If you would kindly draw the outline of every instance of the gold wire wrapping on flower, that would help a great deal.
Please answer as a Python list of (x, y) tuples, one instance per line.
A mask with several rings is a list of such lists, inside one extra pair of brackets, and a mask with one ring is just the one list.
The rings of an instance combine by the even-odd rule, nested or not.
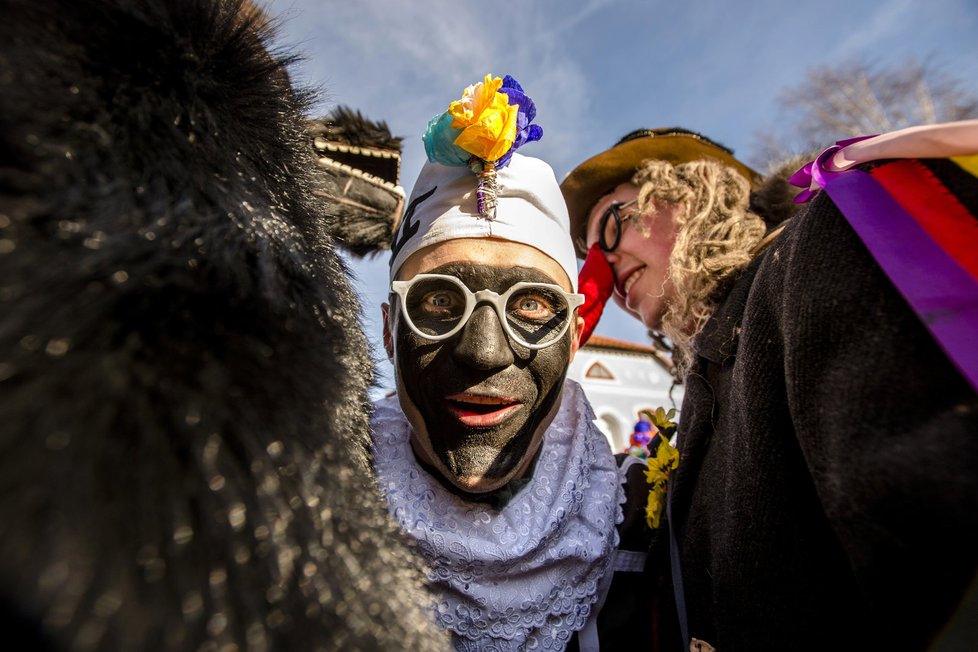
[(536, 113), (535, 103), (525, 93), (517, 81), (508, 75), (503, 79), (487, 74), (483, 80), (464, 89), (461, 99), (451, 102), (448, 111), (431, 119), (422, 138), (429, 161), (451, 167), (468, 166), (478, 177), (477, 201), (478, 213), (483, 219), (494, 220), (496, 216), (497, 196), (496, 170), (506, 167), (517, 148), (527, 143), (540, 140), (543, 134), (542, 128), (532, 123)]
[(494, 162), (484, 162), (482, 170), (477, 172), (479, 183), (477, 190), (477, 205), (480, 215), (486, 219), (491, 221), (495, 219), (497, 202), (497, 193), (496, 172)]

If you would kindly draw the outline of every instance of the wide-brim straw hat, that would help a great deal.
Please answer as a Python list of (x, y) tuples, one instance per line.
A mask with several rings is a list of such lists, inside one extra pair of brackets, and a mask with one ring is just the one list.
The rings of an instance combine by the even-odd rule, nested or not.
[(586, 160), (569, 173), (560, 186), (568, 207), (571, 233), (578, 255), (583, 258), (586, 254), (586, 236), (587, 220), (591, 209), (600, 198), (622, 183), (630, 181), (644, 161), (656, 159), (678, 164), (704, 159), (713, 159), (733, 168), (743, 175), (753, 187), (760, 181), (761, 175), (735, 158), (732, 151), (698, 133), (682, 128), (638, 129), (626, 135), (612, 147)]

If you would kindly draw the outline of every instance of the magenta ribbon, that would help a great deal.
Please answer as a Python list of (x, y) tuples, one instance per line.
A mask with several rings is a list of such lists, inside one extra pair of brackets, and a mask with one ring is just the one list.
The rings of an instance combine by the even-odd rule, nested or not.
[(864, 138), (857, 138), (838, 142), (792, 176), (789, 183), (806, 188), (795, 201), (802, 204), (819, 191), (812, 188), (812, 181), (825, 190), (867, 247), (871, 254), (973, 388), (978, 392), (978, 283), (937, 244), (916, 221), (870, 174), (858, 169), (851, 169), (840, 172), (830, 170), (827, 165), (833, 155), (844, 146)]

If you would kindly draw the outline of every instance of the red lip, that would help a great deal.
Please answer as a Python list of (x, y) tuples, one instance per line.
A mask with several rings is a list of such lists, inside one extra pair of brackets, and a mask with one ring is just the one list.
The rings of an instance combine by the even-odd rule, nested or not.
[(624, 290), (624, 284), (630, 277), (633, 274), (644, 267), (643, 265), (639, 264), (640, 265), (635, 265), (629, 268), (623, 273), (616, 277), (615, 290), (618, 295), (623, 299), (627, 299), (627, 296)]
[(522, 407), (522, 403), (513, 398), (474, 394), (462, 393), (444, 397), (448, 408), (463, 425), (470, 427), (490, 427), (502, 423)]

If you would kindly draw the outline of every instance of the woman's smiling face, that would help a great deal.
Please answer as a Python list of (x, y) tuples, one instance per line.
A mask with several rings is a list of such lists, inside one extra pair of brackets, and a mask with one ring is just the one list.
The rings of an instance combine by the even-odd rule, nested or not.
[[(534, 351), (513, 341), (504, 330), (493, 305), (478, 304), (463, 329), (443, 341), (431, 341), (416, 334), (404, 322), (397, 304), (385, 310), (385, 342), (396, 366), (397, 389), (401, 405), (412, 426), (412, 444), (416, 454), (450, 484), (467, 493), (488, 493), (523, 475), (539, 448), (545, 431), (557, 409), (566, 370), (578, 343), (576, 322), (551, 346)], [(487, 289), (501, 294), (518, 282), (536, 282), (557, 285), (570, 291), (569, 279), (557, 263), (533, 247), (501, 240), (466, 239), (449, 241), (418, 251), (399, 269), (398, 278), (406, 281), (421, 273), (456, 276), (471, 292)]]
[[(675, 218), (681, 209), (681, 205), (658, 201), (653, 212), (633, 216), (623, 223), (619, 244), (612, 252), (605, 252), (605, 256), (612, 268), (615, 279), (614, 299), (619, 306), (640, 320), (650, 329), (658, 328), (665, 309), (674, 296), (674, 289), (668, 277), (669, 258), (675, 241)], [(625, 204), (638, 198), (638, 188), (630, 183), (622, 183), (599, 200), (588, 214), (587, 247), (591, 247), (598, 239), (598, 232), (602, 216), (614, 203)], [(633, 203), (621, 216), (624, 217), (636, 209)]]

